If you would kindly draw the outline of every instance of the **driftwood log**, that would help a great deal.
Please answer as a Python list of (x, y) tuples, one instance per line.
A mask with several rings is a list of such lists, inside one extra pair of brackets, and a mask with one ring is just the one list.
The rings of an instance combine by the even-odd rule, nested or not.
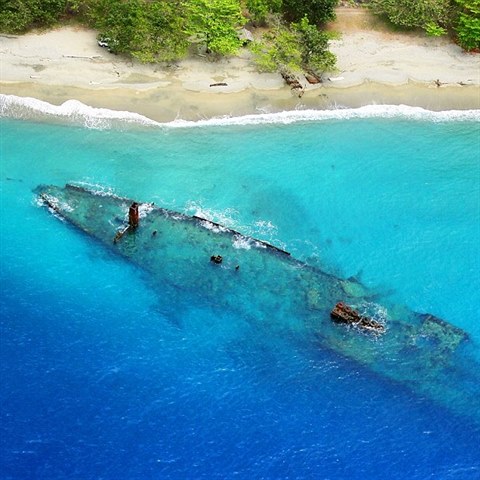
[(317, 84), (322, 82), (321, 78), (319, 76), (312, 72), (306, 72), (305, 75), (306, 80), (311, 84)]
[(282, 77), (286, 83), (290, 86), (292, 91), (294, 91), (299, 95), (297, 96), (302, 97), (304, 93), (304, 88), (301, 84), (297, 77), (289, 72), (281, 72)]

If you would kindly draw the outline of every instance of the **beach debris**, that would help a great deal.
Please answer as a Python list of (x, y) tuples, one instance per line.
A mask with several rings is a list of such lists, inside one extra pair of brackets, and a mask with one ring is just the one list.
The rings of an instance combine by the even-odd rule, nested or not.
[(302, 97), (304, 93), (304, 88), (297, 77), (289, 72), (285, 71), (281, 72), (282, 77), (286, 83), (290, 86), (291, 90), (296, 92), (300, 98), (301, 97)]
[(220, 255), (212, 255), (210, 259), (211, 262), (217, 264), (221, 264), (223, 260), (223, 257)]
[(74, 55), (63, 55), (64, 58), (83, 59), (93, 60), (97, 59), (102, 58), (101, 55), (88, 56)]
[(227, 86), (228, 86), (228, 84), (224, 82), (216, 82), (218, 83), (214, 83), (210, 84), (210, 87)]
[(344, 79), (343, 75), (338, 77), (328, 77), (328, 80), (332, 82), (339, 81), (345, 80)]
[(242, 43), (243, 46), (245, 46), (249, 43), (254, 41), (254, 37), (252, 33), (252, 32), (245, 28), (241, 28), (237, 33), (238, 34), (238, 38)]
[(103, 47), (101, 48), (106, 48), (109, 53), (117, 54), (116, 53), (116, 48), (118, 45), (118, 40), (112, 39), (110, 37), (100, 36), (97, 42), (98, 46)]
[(363, 316), (358, 312), (344, 303), (342, 302), (338, 302), (333, 309), (330, 314), (333, 321), (337, 323), (343, 323), (348, 325), (355, 326), (375, 334), (381, 334), (385, 333), (385, 328), (383, 324), (368, 317)]
[(313, 84), (315, 84), (322, 83), (322, 82), (321, 78), (317, 75), (311, 72), (307, 72), (306, 74), (305, 72), (305, 77), (308, 83)]

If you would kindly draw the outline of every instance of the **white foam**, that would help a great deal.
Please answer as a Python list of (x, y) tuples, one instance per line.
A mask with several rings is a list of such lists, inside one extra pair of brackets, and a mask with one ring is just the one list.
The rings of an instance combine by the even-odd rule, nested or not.
[(148, 214), (152, 212), (155, 208), (155, 205), (152, 203), (140, 203), (138, 209), (140, 218), (146, 218)]
[(206, 220), (202, 220), (199, 224), (203, 227), (216, 233), (227, 232), (228, 228), (209, 222), (211, 221)]
[(34, 98), (0, 94), (0, 117), (5, 117), (21, 119), (51, 119), (56, 118), (89, 128), (96, 129), (105, 129), (136, 125), (142, 126), (168, 128), (187, 128), (217, 126), (229, 126), (275, 124), (290, 124), (298, 122), (333, 120), (343, 120), (373, 118), (401, 118), (417, 120), (426, 120), (434, 122), (461, 121), (480, 121), (480, 110), (453, 110), (434, 112), (422, 108), (403, 105), (370, 105), (357, 108), (338, 108), (326, 110), (297, 110), (272, 113), (263, 113), (234, 117), (230, 116), (192, 121), (178, 119), (172, 122), (160, 123), (139, 114), (125, 111), (116, 111), (103, 108), (96, 108), (88, 106), (77, 100), (68, 100), (59, 107)]
[(39, 207), (47, 207), (50, 213), (57, 218), (64, 222), (65, 220), (60, 212), (60, 211), (71, 212), (74, 210), (70, 205), (66, 203), (61, 201), (56, 197), (52, 195), (48, 194), (44, 194), (41, 196), (35, 196), (34, 203)]
[(278, 233), (278, 227), (275, 225), (270, 221), (259, 220), (254, 223), (256, 233), (264, 237), (274, 238)]
[(360, 315), (369, 317), (376, 321), (386, 327), (388, 317), (388, 313), (386, 307), (373, 302), (363, 302), (358, 308)]
[[(184, 210), (185, 214), (199, 217), (212, 222), (218, 223), (228, 228), (232, 228), (234, 229), (238, 227), (238, 223), (235, 219), (238, 215), (238, 211), (232, 208), (227, 208), (224, 210), (217, 210), (205, 208), (201, 203), (193, 201), (189, 201), (186, 205)], [(207, 224), (211, 226), (205, 228), (212, 228), (211, 224)]]
[(58, 106), (34, 98), (0, 94), (0, 117), (6, 117), (18, 119), (44, 119), (55, 118), (64, 119), (71, 123), (94, 129), (109, 129), (118, 124), (135, 124), (147, 126), (154, 126), (159, 124), (139, 114), (125, 111), (116, 111), (103, 108), (97, 108), (86, 105), (79, 101), (75, 100), (69, 100)]
[[(239, 235), (235, 235), (232, 242), (232, 246), (237, 249), (242, 249), (249, 250), (251, 249), (253, 240)], [(259, 242), (254, 242), (257, 243)]]
[(92, 183), (84, 181), (70, 181), (69, 184), (74, 186), (78, 186), (83, 188), (87, 190), (94, 195), (99, 196), (108, 197), (121, 198), (115, 194), (113, 187), (108, 186), (96, 183)]
[(196, 121), (176, 120), (168, 124), (162, 124), (175, 128), (214, 126), (229, 126), (275, 124), (289, 124), (301, 122), (332, 120), (342, 120), (376, 118), (403, 118), (413, 120), (426, 120), (434, 122), (459, 121), (480, 121), (480, 110), (451, 110), (438, 112), (426, 110), (420, 107), (414, 107), (403, 105), (369, 105), (357, 108), (339, 108), (327, 110), (298, 110), (249, 115), (238, 117), (229, 117), (215, 118)]

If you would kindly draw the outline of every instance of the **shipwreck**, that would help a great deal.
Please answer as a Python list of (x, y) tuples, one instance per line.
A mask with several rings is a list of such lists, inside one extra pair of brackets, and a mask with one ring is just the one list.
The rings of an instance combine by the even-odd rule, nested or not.
[(68, 184), (64, 187), (40, 185), (35, 192), (41, 203), (54, 214), (100, 242), (107, 248), (141, 267), (164, 284), (175, 288), (194, 302), (205, 302), (219, 308), (237, 311), (246, 316), (252, 314), (241, 309), (254, 302), (257, 321), (263, 321), (287, 335), (298, 335), (352, 360), (389, 380), (403, 384), (416, 394), (430, 399), (480, 424), (480, 355), (465, 331), (433, 315), (417, 313), (404, 306), (391, 304), (384, 298), (380, 298), (357, 281), (341, 279), (298, 260), (283, 249), (197, 216), (190, 216), (145, 203)]

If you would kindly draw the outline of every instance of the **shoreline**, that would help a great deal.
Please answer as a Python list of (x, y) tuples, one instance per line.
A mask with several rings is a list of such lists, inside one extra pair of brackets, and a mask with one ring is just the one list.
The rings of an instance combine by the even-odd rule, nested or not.
[(177, 120), (196, 121), (222, 117), (239, 117), (255, 114), (275, 113), (297, 110), (326, 110), (362, 107), (372, 105), (386, 105), (419, 107), (429, 111), (437, 112), (455, 110), (480, 110), (480, 88), (475, 86), (459, 88), (452, 87), (436, 88), (420, 84), (410, 83), (406, 85), (392, 87), (380, 84), (367, 83), (359, 86), (342, 88), (323, 88), (307, 93), (301, 98), (295, 97), (287, 87), (267, 92), (260, 90), (250, 89), (228, 94), (211, 94), (183, 91), (169, 92), (168, 98), (159, 98), (158, 92), (137, 92), (121, 88), (109, 90), (92, 90), (75, 87), (64, 87), (52, 90), (52, 86), (24, 83), (0, 85), (0, 94), (34, 98), (58, 107), (70, 100), (76, 100), (90, 107), (135, 113), (157, 122), (163, 123)]
[(112, 55), (97, 45), (95, 32), (80, 27), (66, 26), (46, 32), (32, 33), (17, 37), (0, 36), (0, 93), (38, 99), (57, 106), (72, 98), (92, 107), (134, 112), (158, 122), (169, 122), (177, 119), (196, 120), (225, 116), (240, 116), (258, 113), (274, 113), (287, 110), (310, 109), (356, 108), (368, 105), (406, 105), (434, 111), (480, 109), (480, 55), (466, 53), (446, 39), (432, 38), (411, 34), (387, 32), (370, 13), (362, 9), (342, 8), (337, 11), (337, 20), (329, 28), (343, 33), (341, 38), (331, 42), (331, 49), (337, 56), (338, 71), (326, 75), (323, 83), (310, 86), (303, 76), (299, 79), (305, 88), (301, 98), (286, 85), (279, 74), (257, 73), (248, 50), (242, 50), (239, 56), (215, 62), (193, 56), (172, 66), (146, 65)]

